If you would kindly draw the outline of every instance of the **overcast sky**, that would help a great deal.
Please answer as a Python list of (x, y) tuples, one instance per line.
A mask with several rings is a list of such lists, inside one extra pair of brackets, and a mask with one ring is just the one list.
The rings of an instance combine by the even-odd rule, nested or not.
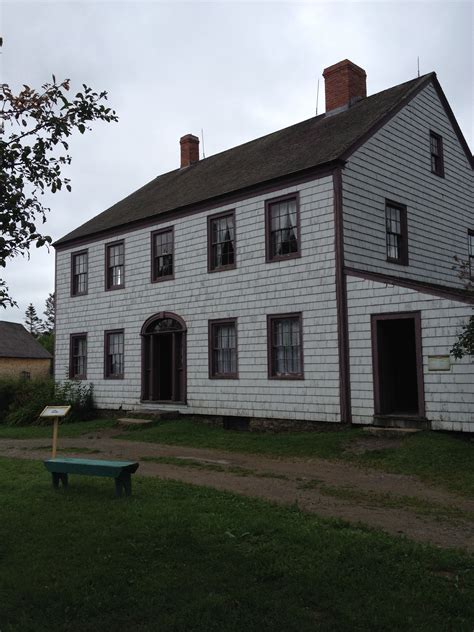
[[(60, 193), (44, 199), (51, 208), (45, 230), (56, 240), (156, 176), (179, 166), (179, 138), (188, 132), (199, 135), (203, 127), (207, 156), (315, 115), (316, 83), (321, 77), (319, 111), (324, 112), (324, 86), (321, 74), (324, 68), (347, 57), (367, 71), (368, 95), (416, 77), (418, 55), (421, 75), (435, 70), (469, 145), (473, 150), (474, 4), (470, 2), (226, 2), (66, 2), (3, 2), (2, 14), (3, 56), (2, 81), (16, 87), (24, 83), (37, 88), (52, 77), (70, 78), (76, 92), (83, 83), (109, 92), (109, 104), (118, 112), (120, 123), (98, 123), (87, 135), (75, 137), (70, 148), (73, 161), (66, 174), (72, 179), (72, 193)], [(27, 304), (32, 301), (41, 314), (46, 297), (54, 288), (54, 252), (34, 251), (30, 260), (18, 259), (9, 264), (4, 277), (20, 307), (0, 312), (0, 319), (22, 322)]]

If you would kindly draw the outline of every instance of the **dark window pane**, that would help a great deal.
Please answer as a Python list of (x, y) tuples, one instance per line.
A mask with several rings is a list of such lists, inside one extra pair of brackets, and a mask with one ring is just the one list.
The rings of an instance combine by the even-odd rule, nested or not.
[(87, 280), (88, 266), (87, 253), (80, 253), (82, 254), (73, 255), (73, 263), (72, 267), (73, 271), (72, 294), (83, 294), (87, 292)]
[(120, 243), (108, 247), (107, 252), (107, 287), (112, 288), (124, 285), (124, 244)]
[(302, 363), (301, 359), (302, 355), (301, 342), (301, 321), (299, 317), (289, 317), (280, 319), (272, 318), (270, 335), (271, 341), (271, 372), (273, 376), (293, 376), (302, 374)]
[(269, 208), (270, 240), (270, 258), (287, 255), (298, 252), (297, 225), (297, 212), (296, 199), (290, 199), (284, 201), (271, 204)]
[(154, 235), (154, 244), (153, 277), (155, 280), (173, 275), (173, 233), (171, 229)]
[(404, 255), (403, 249), (405, 245), (405, 241), (407, 237), (404, 233), (404, 228), (402, 220), (402, 215), (405, 211), (400, 208), (387, 204), (386, 209), (386, 242), (387, 258), (394, 261), (402, 262)]
[(107, 333), (107, 346), (106, 369), (106, 373), (108, 377), (119, 377), (123, 376), (124, 370), (124, 336), (123, 332)]
[(237, 348), (236, 325), (233, 321), (228, 323), (213, 323), (211, 326), (211, 351), (212, 355), (211, 366), (211, 374), (215, 376), (232, 376), (237, 374)]
[(235, 263), (235, 240), (234, 215), (232, 214), (223, 217), (212, 219), (210, 223), (211, 237), (211, 269), (215, 269), (232, 265)]
[(75, 378), (81, 378), (86, 376), (87, 370), (87, 340), (86, 336), (73, 336), (71, 339), (71, 358), (70, 377)]

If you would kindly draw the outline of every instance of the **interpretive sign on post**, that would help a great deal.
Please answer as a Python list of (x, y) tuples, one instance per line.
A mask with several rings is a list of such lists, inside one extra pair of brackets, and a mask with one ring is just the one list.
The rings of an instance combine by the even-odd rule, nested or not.
[(58, 438), (58, 434), (59, 418), (64, 417), (67, 415), (71, 408), (71, 406), (46, 406), (39, 416), (43, 418), (54, 418), (53, 427), (52, 457), (52, 459), (56, 457)]

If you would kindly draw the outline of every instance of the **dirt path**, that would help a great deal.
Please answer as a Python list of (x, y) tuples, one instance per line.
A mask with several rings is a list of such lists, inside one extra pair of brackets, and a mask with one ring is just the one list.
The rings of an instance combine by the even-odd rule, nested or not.
[[(320, 459), (274, 459), (257, 455), (247, 455), (222, 451), (119, 440), (120, 431), (104, 431), (87, 436), (61, 439), (62, 455), (104, 459), (111, 458), (140, 460), (139, 474), (207, 486), (290, 505), (297, 504), (299, 508), (327, 517), (334, 517), (379, 528), (396, 535), (403, 534), (412, 539), (445, 547), (461, 547), (474, 552), (474, 501), (425, 484), (413, 477), (359, 468), (341, 461), (333, 462)], [(48, 458), (50, 453), (49, 443), (46, 439), (24, 440), (2, 439), (0, 443), (0, 455), (13, 458), (37, 459)]]

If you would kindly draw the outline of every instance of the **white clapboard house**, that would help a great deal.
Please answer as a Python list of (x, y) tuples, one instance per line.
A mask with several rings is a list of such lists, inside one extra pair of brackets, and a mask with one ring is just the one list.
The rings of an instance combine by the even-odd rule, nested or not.
[(410, 423), (437, 429), (474, 431), (474, 365), (470, 357), (455, 361), (449, 354), (457, 333), (470, 316), (473, 302), (455, 268), (455, 256), (474, 265), (473, 158), (434, 72), (366, 97), (366, 72), (346, 59), (324, 71), (327, 112), (213, 156), (199, 160), (199, 139), (191, 134), (181, 138), (181, 167), (156, 178), (56, 242), (57, 268), (56, 376), (92, 382), (98, 407), (131, 410), (169, 409), (196, 414), (370, 424)]

